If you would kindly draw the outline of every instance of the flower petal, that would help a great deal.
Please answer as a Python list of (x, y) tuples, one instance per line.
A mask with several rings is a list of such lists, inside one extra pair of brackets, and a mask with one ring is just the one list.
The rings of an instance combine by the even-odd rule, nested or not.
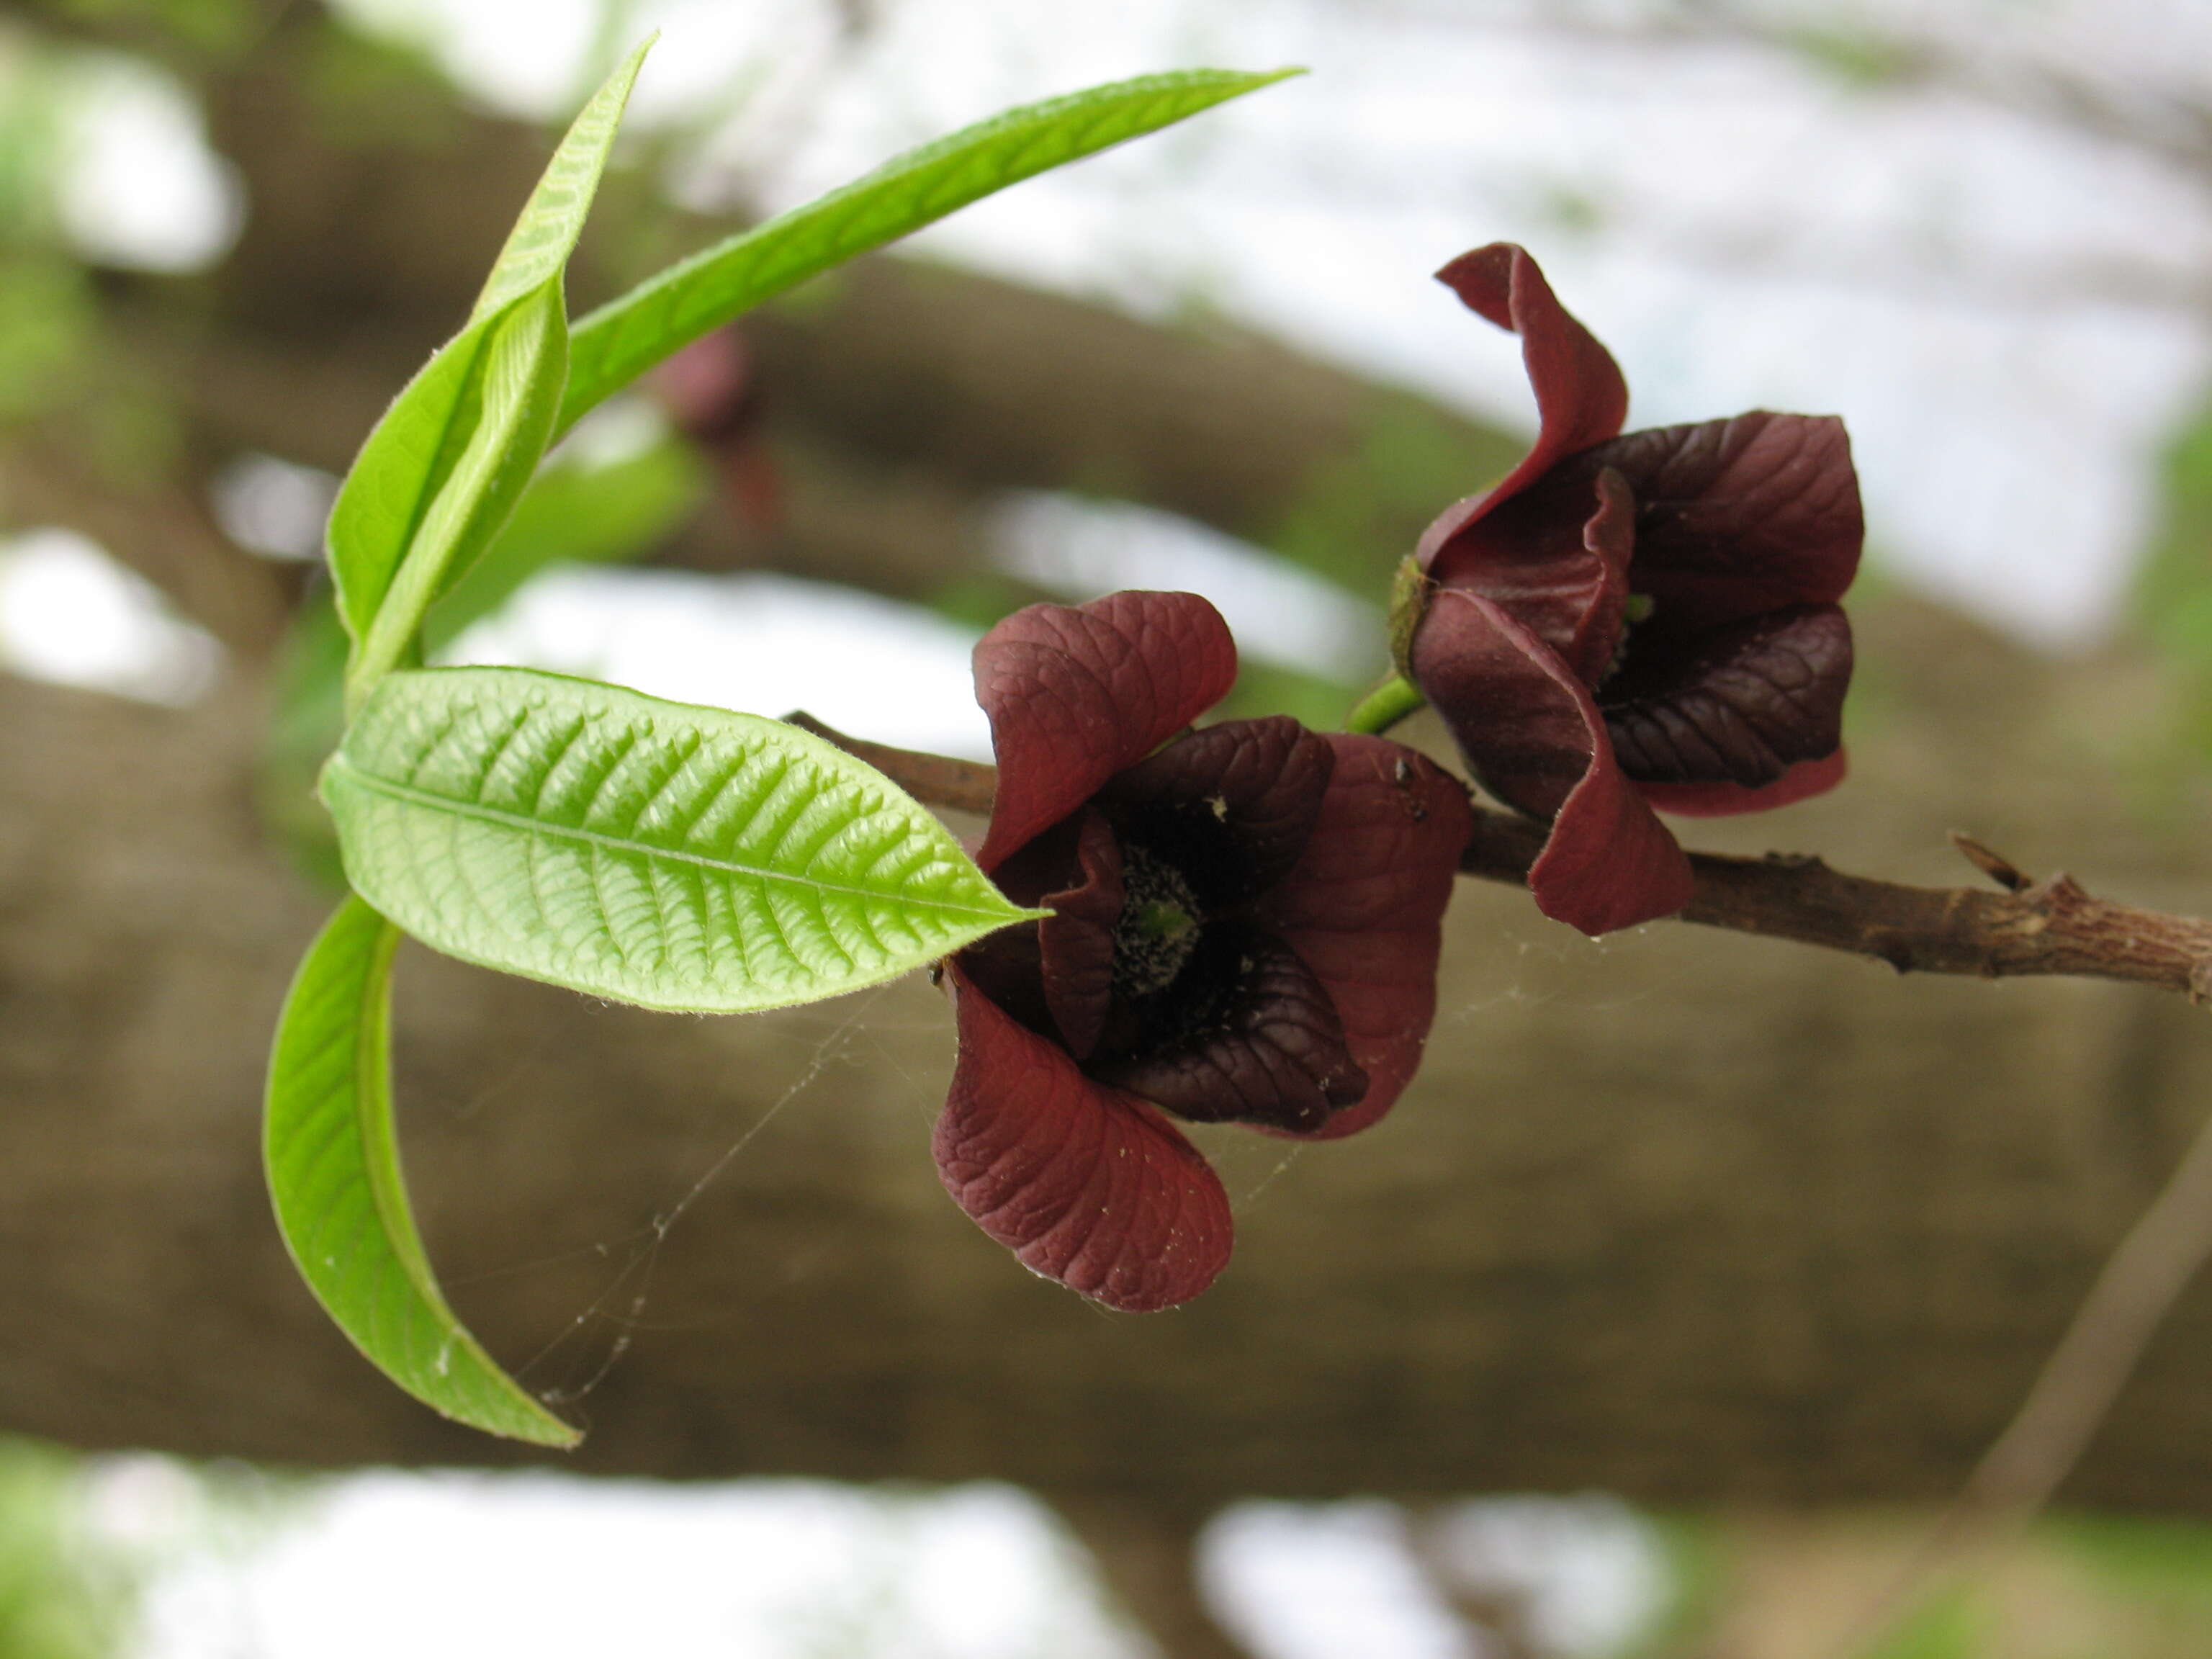
[(1577, 698), (1580, 684), (1558, 653), (1492, 599), (1464, 590), (1447, 588), (1437, 592), (1413, 640), (1413, 678), (1447, 725), (1478, 781), (1510, 806), (1537, 817), (1555, 813), (1589, 769), (1593, 743)]
[(1464, 530), (1450, 550), (1449, 586), (1468, 588), (1492, 600), (1561, 657), (1578, 678), (1593, 684), (1608, 671), (1621, 641), (1635, 545), (1636, 503), (1625, 477), (1612, 468), (1591, 473), (1571, 465), (1556, 471)]
[(1677, 626), (1705, 627), (1790, 605), (1832, 604), (1842, 597), (1856, 574), (1864, 533), (1860, 495), (1844, 423), (1837, 418), (1753, 411), (1736, 417), (1633, 432), (1576, 459), (1576, 470), (1613, 467), (1627, 478), (1637, 503), (1632, 586), (1656, 600), (1658, 617)]
[(1488, 491), (1450, 507), (1425, 534), (1416, 553), (1425, 568), (1440, 580), (1449, 580), (1450, 571), (1436, 568), (1439, 552), (1461, 528), (1520, 492), (1564, 458), (1616, 435), (1626, 417), (1628, 398), (1626, 386), (1614, 361), (1587, 329), (1559, 304), (1534, 259), (1516, 244), (1495, 243), (1462, 254), (1436, 273), (1466, 304), (1494, 325), (1521, 335), (1524, 365), (1536, 398), (1540, 423), (1536, 443), (1507, 477)]
[(1327, 738), (1337, 757), (1329, 788), (1304, 855), (1286, 879), (1255, 907), (1255, 918), (1277, 930), (1325, 988), (1343, 1027), (1351, 1056), (1369, 1077), (1366, 1094), (1309, 1133), (1311, 1138), (1338, 1138), (1369, 1126), (1389, 1110), (1418, 1068), (1433, 1015), (1442, 917), (1455, 885), (1458, 860), (1472, 830), (1472, 817), (1463, 785), (1424, 756), (1380, 737), (1336, 735)]
[(1024, 1029), (969, 982), (957, 962), (950, 969), (959, 1033), (959, 1054), (946, 1107), (937, 1125), (933, 1147), (944, 1185), (963, 1211), (1031, 1270), (1118, 1310), (1147, 1312), (1187, 1301), (1207, 1287), (1229, 1259), (1233, 1231), (1225, 1191), (1200, 1153), (1152, 1108), (1131, 1095), (1085, 1079), (1061, 1047)]
[(1088, 807), (1079, 816), (1077, 878), (1067, 889), (1044, 895), (1039, 902), (1054, 913), (1037, 923), (1042, 996), (1064, 1043), (1078, 1062), (1090, 1056), (1106, 1023), (1112, 994), (1115, 933), (1125, 899), (1121, 849), (1112, 830), (1102, 814)]
[(1732, 784), (1749, 792), (1776, 784), (1795, 763), (1832, 756), (1840, 743), (1841, 711), (1853, 664), (1852, 635), (1843, 611), (1827, 604), (1778, 611), (1682, 638), (1658, 633), (1658, 618), (1635, 636), (1621, 673), (1603, 689), (1603, 714), (1619, 764), (1638, 784)]
[(1236, 653), (1227, 626), (1206, 600), (1190, 593), (1123, 592), (1075, 607), (1036, 605), (1001, 621), (978, 642), (974, 655), (977, 700), (989, 718), (1000, 772), (991, 822), (977, 860), (988, 870), (1050, 825), (1074, 812), (1109, 778), (1136, 762), (1225, 696), (1237, 674)]
[(1530, 873), (1530, 887), (1540, 910), (1593, 936), (1673, 913), (1687, 902), (1692, 884), (1686, 857), (1617, 765), (1603, 719), (1589, 691), (1559, 655), (1492, 602), (1474, 593), (1447, 588), (1437, 594), (1413, 643), (1415, 678), (1443, 718), (1480, 781), (1510, 805), (1537, 816), (1554, 816), (1551, 836)]
[(1659, 811), (1678, 816), (1705, 817), (1731, 816), (1778, 808), (1824, 793), (1841, 782), (1848, 773), (1845, 750), (1840, 747), (1825, 758), (1796, 763), (1775, 782), (1752, 789), (1732, 784), (1641, 784), (1638, 787), (1648, 803)]
[(1340, 1018), (1326, 988), (1291, 947), (1273, 934), (1247, 928), (1215, 935), (1207, 942), (1225, 954), (1223, 972), (1235, 975), (1220, 1007), (1211, 1011), (1202, 1028), (1180, 1041), (1143, 1044), (1133, 1058), (1092, 1068), (1103, 1079), (1192, 1121), (1238, 1121), (1289, 1132), (1310, 1133), (1322, 1127), (1334, 1110), (1358, 1102), (1369, 1091), (1369, 1079), (1351, 1056)]
[(1128, 838), (1172, 864), (1211, 910), (1236, 906), (1282, 878), (1305, 848), (1328, 783), (1334, 757), (1328, 742), (1288, 716), (1223, 721), (1175, 742), (1115, 776), (1098, 793), (1097, 803)]

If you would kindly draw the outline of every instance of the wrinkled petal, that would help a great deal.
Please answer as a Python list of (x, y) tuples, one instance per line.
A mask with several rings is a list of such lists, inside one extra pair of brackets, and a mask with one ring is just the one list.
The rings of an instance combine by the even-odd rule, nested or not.
[(1077, 879), (1069, 887), (1044, 895), (1039, 902), (1054, 913), (1038, 922), (1039, 969), (1043, 998), (1066, 1047), (1079, 1062), (1091, 1054), (1105, 1024), (1112, 994), (1115, 933), (1125, 898), (1121, 851), (1110, 825), (1095, 809), (1085, 809), (1079, 817)]
[(1369, 1080), (1347, 1048), (1343, 1024), (1326, 988), (1291, 946), (1272, 935), (1246, 929), (1222, 942), (1235, 957), (1223, 969), (1235, 977), (1200, 1030), (1178, 1040), (1145, 1045), (1130, 1058), (1096, 1068), (1104, 1079), (1194, 1121), (1239, 1121), (1285, 1131), (1310, 1133), (1322, 1127), (1334, 1109), (1357, 1103), (1368, 1091)]
[(1076, 811), (1106, 780), (1133, 763), (1224, 696), (1237, 675), (1236, 653), (1227, 627), (1210, 604), (1193, 593), (1123, 592), (1075, 607), (1036, 605), (1001, 621), (976, 646), (974, 655), (977, 700), (990, 720), (1000, 776), (990, 823), (977, 860), (987, 871), (1050, 825)]
[(1367, 1093), (1310, 1133), (1315, 1138), (1336, 1138), (1365, 1127), (1387, 1113), (1418, 1068), (1433, 1015), (1442, 921), (1473, 821), (1463, 786), (1427, 758), (1381, 737), (1338, 735), (1328, 738), (1337, 762), (1307, 851), (1289, 876), (1255, 908), (1255, 920), (1279, 933), (1323, 985), (1342, 1024), (1352, 1058), (1368, 1074)]
[(1637, 503), (1632, 587), (1656, 601), (1657, 617), (1678, 626), (1705, 627), (1792, 605), (1832, 604), (1841, 598), (1856, 574), (1864, 534), (1861, 501), (1846, 430), (1839, 418), (1753, 411), (1734, 418), (1633, 432), (1575, 459), (1572, 472), (1613, 467), (1626, 477)]
[(1796, 763), (1775, 782), (1752, 789), (1731, 784), (1638, 784), (1638, 789), (1649, 804), (1662, 811), (1679, 816), (1705, 817), (1731, 816), (1776, 809), (1824, 793), (1838, 785), (1848, 773), (1845, 750), (1840, 747), (1824, 758)]
[(1478, 777), (1508, 803), (1536, 816), (1553, 816), (1552, 833), (1529, 876), (1539, 909), (1593, 936), (1674, 913), (1688, 902), (1692, 884), (1687, 859), (1616, 763), (1602, 717), (1588, 690), (1553, 650), (1488, 599), (1449, 588), (1437, 594), (1413, 640), (1414, 677), (1447, 724)]
[(1061, 1047), (1024, 1029), (972, 986), (956, 963), (951, 969), (960, 1049), (947, 1105), (936, 1127), (933, 1148), (941, 1178), (959, 1207), (1031, 1270), (1118, 1310), (1146, 1312), (1188, 1301), (1210, 1285), (1229, 1258), (1233, 1231), (1225, 1191), (1200, 1153), (1152, 1108), (1133, 1096), (1085, 1078)]
[[(1629, 394), (1619, 368), (1605, 349), (1558, 301), (1533, 259), (1518, 246), (1499, 242), (1471, 251), (1450, 262), (1436, 274), (1466, 304), (1494, 325), (1521, 335), (1524, 363), (1539, 409), (1540, 433), (1529, 453), (1499, 484), (1449, 509), (1425, 533), (1416, 552), (1425, 568), (1439, 580), (1451, 580), (1451, 571), (1437, 568), (1439, 551), (1466, 525), (1516, 495), (1562, 459), (1616, 435), (1626, 417)], [(1443, 562), (1449, 566), (1459, 555), (1456, 548)]]
[(1328, 743), (1286, 715), (1219, 722), (1176, 742), (1115, 777), (1098, 794), (1097, 803), (1129, 838), (1168, 860), (1190, 882), (1199, 898), (1212, 909), (1236, 905), (1281, 878), (1295, 863), (1311, 835), (1334, 763)]
[(1832, 756), (1839, 745), (1841, 712), (1853, 665), (1852, 635), (1844, 613), (1831, 605), (1782, 610), (1680, 640), (1639, 631), (1620, 677), (1602, 689), (1604, 718), (1620, 766), (1638, 784), (1733, 784), (1748, 792), (1774, 785), (1797, 763)]

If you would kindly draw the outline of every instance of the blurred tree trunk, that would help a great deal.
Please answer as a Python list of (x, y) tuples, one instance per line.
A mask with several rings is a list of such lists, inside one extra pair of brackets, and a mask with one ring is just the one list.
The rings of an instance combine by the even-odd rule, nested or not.
[[(2200, 1013), (2104, 985), (1926, 981), (1784, 945), (1662, 926), (1595, 945), (1540, 920), (1520, 892), (1470, 887), (1454, 912), (1439, 1026), (1425, 1076), (1385, 1127), (1324, 1149), (1214, 1133), (1243, 1235), (1232, 1270), (1192, 1309), (1146, 1319), (1113, 1318), (1023, 1273), (949, 1205), (927, 1155), (951, 1049), (942, 1006), (918, 980), (836, 1006), (740, 1021), (663, 1019), (409, 954), (398, 1022), (405, 1139), (435, 1258), (490, 1346), (593, 1429), (574, 1467), (607, 1473), (1012, 1479), (1064, 1499), (1186, 1516), (1236, 1496), (1598, 1486), (1650, 1498), (1917, 1497), (1948, 1492), (2006, 1419), (2101, 1260), (2179, 1155), (2212, 1075)], [(197, 485), (240, 447), (338, 468), (394, 388), (459, 317), (544, 151), (544, 138), (389, 76), (374, 106), (344, 104), (345, 76), (306, 72), (331, 44), (306, 4), (237, 63), (189, 63), (253, 208), (237, 252), (203, 279), (103, 278), (109, 346), (163, 390), (186, 440), (178, 476), (131, 488), (43, 463), (20, 433), (0, 440), (15, 511), (97, 534), (230, 643), (237, 671), (216, 702), (179, 714), (0, 679), (0, 1427), (72, 1441), (324, 1463), (514, 1461), (526, 1455), (446, 1425), (376, 1378), (312, 1306), (266, 1218), (255, 1130), (264, 1042), (297, 953), (327, 906), (260, 843), (251, 799), (262, 664), (289, 595), (280, 578), (210, 533)], [(706, 520), (664, 556), (709, 567), (760, 562), (921, 595), (973, 565), (989, 503), (1007, 488), (1090, 487), (1170, 508), (1376, 583), (1431, 511), (1494, 471), (1509, 447), (1476, 424), (1243, 335), (1162, 328), (980, 277), (882, 261), (750, 326), (793, 508), (779, 537), (748, 540)], [(2063, 859), (2112, 896), (2203, 910), (2205, 862), (2131, 826), (2108, 768), (2071, 734), (2111, 726), (2128, 688), (2043, 671), (1956, 623), (1899, 605), (1869, 626), (1854, 786), (1826, 801), (1698, 837), (1739, 851), (1777, 842), (1900, 880), (1957, 881), (1941, 831), (1966, 827), (2039, 874)], [(2212, 1507), (2212, 1293), (2180, 1309), (2071, 1490), (2086, 1500)], [(582, 280), (605, 292), (678, 237), (635, 177), (613, 182)]]
[[(416, 953), (403, 958), (398, 1052), (406, 1144), (437, 1261), (495, 1348), (593, 1426), (577, 1468), (674, 1475), (790, 1472), (867, 1479), (988, 1477), (1192, 1511), (1240, 1494), (1606, 1487), (1652, 1498), (1918, 1497), (1946, 1491), (2004, 1421), (2103, 1255), (2161, 1177), (2201, 1109), (2212, 1052), (2197, 1012), (2106, 985), (1901, 980), (1863, 962), (1664, 925), (1597, 946), (1539, 919), (1518, 892), (1469, 885), (1455, 912), (1438, 1035), (1421, 1083), (1377, 1132), (1322, 1149), (1210, 1135), (1239, 1205), (1239, 1255), (1221, 1285), (1185, 1311), (1114, 1318), (1022, 1272), (944, 1199), (927, 1154), (951, 1043), (937, 995), (918, 981), (831, 1007), (749, 1019), (675, 1020), (602, 1006)], [(0, 679), (0, 1099), (2, 1425), (88, 1445), (145, 1444), (309, 1462), (507, 1461), (523, 1454), (445, 1425), (375, 1378), (307, 1301), (268, 1223), (254, 1152), (261, 1047), (295, 955), (325, 907), (258, 846), (249, 800), (250, 697), (175, 714)], [(1851, 790), (1749, 830), (1891, 875), (1943, 880), (1938, 827), (1966, 824), (2034, 869), (2068, 852), (2106, 890), (2202, 908), (2204, 874), (2125, 827), (2099, 767), (2051, 735), (2080, 716), (2054, 678), (1952, 622), (1893, 606), (1869, 629), (1880, 699)], [(2151, 1506), (2212, 1505), (2211, 1295), (2182, 1307), (2072, 1488), (2083, 1499)]]

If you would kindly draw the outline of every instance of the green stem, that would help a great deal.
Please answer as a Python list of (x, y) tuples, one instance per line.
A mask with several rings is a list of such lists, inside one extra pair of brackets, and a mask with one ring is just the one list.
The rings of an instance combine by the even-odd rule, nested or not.
[(1419, 689), (1401, 675), (1391, 674), (1366, 695), (1354, 708), (1346, 721), (1346, 730), (1351, 732), (1379, 735), (1425, 706), (1425, 699)]

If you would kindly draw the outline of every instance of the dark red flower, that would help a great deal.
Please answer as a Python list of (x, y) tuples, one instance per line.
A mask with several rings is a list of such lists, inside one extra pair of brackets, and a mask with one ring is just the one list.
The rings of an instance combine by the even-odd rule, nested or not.
[(1536, 444), (1501, 483), (1447, 510), (1424, 535), (1416, 557), (1431, 583), (1406, 664), (1484, 786), (1516, 809), (1552, 820), (1551, 836), (1528, 879), (1540, 908), (1594, 935), (1680, 910), (1692, 892), (1687, 858), (1651, 809), (1710, 817), (1779, 806), (1830, 788), (1844, 775), (1839, 715), (1853, 661), (1850, 625), (1837, 604), (1855, 575), (1863, 532), (1857, 485), (1840, 419), (1753, 411), (1735, 417), (1620, 434), (1628, 392), (1612, 356), (1557, 301), (1533, 259), (1516, 245), (1494, 244), (1459, 257), (1437, 274), (1471, 309), (1520, 336), (1541, 421)]
[(978, 860), (1012, 898), (1054, 912), (1040, 924), (998, 933), (951, 962), (960, 1054), (934, 1148), (945, 1185), (970, 1217), (1035, 1271), (1115, 1308), (1147, 1311), (1188, 1300), (1212, 1282), (1231, 1252), (1230, 1207), (1219, 1179), (1164, 1114), (1316, 1139), (1346, 1135), (1381, 1118), (1416, 1070), (1433, 1011), (1440, 919), (1472, 822), (1462, 786), (1413, 750), (1376, 737), (1318, 735), (1281, 716), (1186, 728), (1230, 690), (1237, 666), (1228, 628), (1206, 601), (1191, 593), (1121, 592), (1077, 607), (1033, 605), (994, 627), (974, 653), (978, 700), (990, 719), (1000, 771), (992, 817)]

